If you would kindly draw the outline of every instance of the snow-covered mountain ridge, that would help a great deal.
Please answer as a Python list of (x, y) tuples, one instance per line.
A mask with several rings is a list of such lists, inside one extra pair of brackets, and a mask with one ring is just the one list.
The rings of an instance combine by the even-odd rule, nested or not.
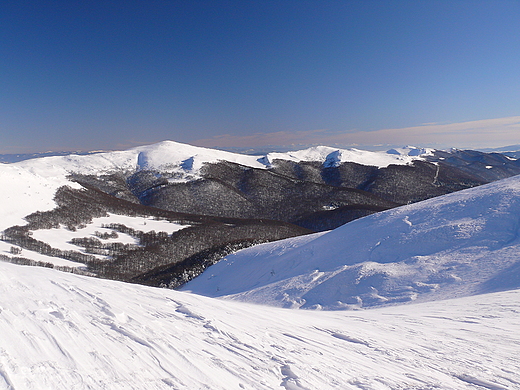
[[(330, 155), (340, 156), (338, 162), (354, 162), (365, 165), (384, 167), (390, 164), (407, 164), (424, 156), (431, 155), (434, 149), (409, 146), (397, 149), (392, 149), (387, 152), (375, 152), (356, 149), (341, 149), (325, 146), (317, 146), (302, 150), (282, 153), (274, 152), (263, 155), (248, 155), (201, 147), (170, 141), (163, 141), (159, 143), (137, 147), (123, 151), (100, 152), (82, 155), (73, 153), (66, 155), (54, 156), (23, 160), (14, 164), (43, 172), (47, 172), (55, 175), (57, 171), (49, 170), (49, 167), (65, 167), (69, 172), (82, 173), (99, 173), (113, 169), (147, 169), (164, 170), (180, 168), (196, 172), (203, 164), (219, 161), (228, 161), (254, 168), (266, 168), (275, 160), (306, 161), (318, 161), (323, 163), (328, 160)], [(46, 165), (36, 161), (46, 158)], [(192, 161), (193, 167), (187, 168)]]
[(285, 307), (344, 309), (465, 296), (520, 286), (520, 240), (519, 236), (520, 216), (520, 175), (486, 185), (454, 193), (379, 213), (354, 221), (329, 232), (290, 239), (249, 248), (231, 255), (206, 270), (206, 272), (186, 285), (185, 290), (210, 296)]
[(201, 168), (206, 164), (226, 161), (248, 167), (260, 169), (272, 168), (275, 160), (293, 162), (319, 162), (325, 167), (334, 167), (346, 162), (381, 168), (391, 165), (405, 165), (431, 157), (435, 151), (427, 148), (406, 147), (382, 152), (375, 152), (352, 149), (340, 149), (324, 146), (319, 146), (293, 152), (279, 153), (269, 153), (263, 156), (252, 156), (188, 145), (170, 141), (165, 141), (155, 144), (143, 146), (123, 151), (103, 152), (84, 155), (73, 154), (61, 156), (54, 156), (31, 159), (9, 164), (0, 164), (0, 197), (4, 205), (0, 221), (0, 231), (11, 225), (23, 223), (22, 218), (32, 212), (48, 210), (55, 206), (52, 197), (59, 186), (68, 185), (79, 188), (76, 183), (68, 179), (70, 174), (91, 175), (104, 175), (116, 172), (128, 175), (141, 170), (149, 170), (166, 173), (169, 182), (183, 182), (201, 178)]
[[(56, 206), (52, 199), (57, 189), (65, 184), (78, 188), (77, 184), (67, 178), (70, 174), (99, 175), (121, 172), (129, 174), (141, 170), (154, 170), (170, 173), (170, 177), (175, 177), (175, 181), (185, 181), (200, 178), (200, 169), (204, 164), (225, 161), (240, 164), (247, 167), (263, 169), (270, 167), (275, 159), (294, 161), (317, 161), (325, 163), (329, 155), (333, 154), (334, 163), (348, 161), (381, 167), (390, 164), (407, 164), (417, 159), (421, 159), (420, 155), (408, 156), (405, 151), (401, 154), (389, 154), (382, 152), (373, 152), (354, 150), (341, 150), (322, 146), (296, 152), (284, 153), (271, 153), (264, 156), (252, 156), (193, 146), (170, 141), (164, 141), (160, 143), (138, 147), (124, 151), (105, 152), (86, 155), (71, 154), (64, 156), (52, 156), (26, 160), (10, 164), (0, 164), (0, 198), (3, 204), (0, 222), (0, 230), (16, 224), (23, 224), (23, 217), (33, 212), (49, 210)], [(425, 150), (423, 154), (428, 154), (430, 150)]]
[[(231, 251), (257, 243), (333, 229), (357, 218), (405, 204), (476, 186), (520, 172), (520, 162), (502, 155), (468, 151), (445, 152), (408, 147), (382, 152), (339, 149), (322, 146), (294, 152), (249, 156), (166, 141), (119, 152), (93, 153), (86, 155), (51, 156), (9, 164), (0, 164), (0, 257), (17, 263), (80, 268), (91, 274), (152, 285), (177, 287)], [(158, 229), (149, 229), (142, 221), (158, 219)]]

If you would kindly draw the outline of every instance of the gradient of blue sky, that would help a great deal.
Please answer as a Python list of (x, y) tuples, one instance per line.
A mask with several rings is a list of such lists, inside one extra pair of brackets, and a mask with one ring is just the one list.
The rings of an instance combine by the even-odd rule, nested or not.
[[(89, 0), (19, 0), (0, 2), (0, 152), (7, 153), (52, 150), (84, 150), (121, 148), (168, 139), (203, 145), (238, 146), (268, 144), (320, 142), (318, 135), (330, 143), (382, 143), (381, 133), (396, 143), (450, 144), (461, 147), (483, 144), (494, 146), (520, 142), (520, 0), (445, 0), (275, 1)], [(492, 123), (487, 131), (466, 128), (456, 140), (430, 123), (456, 126), (461, 123)], [(503, 125), (505, 117), (509, 139), (490, 120), (497, 120)]]

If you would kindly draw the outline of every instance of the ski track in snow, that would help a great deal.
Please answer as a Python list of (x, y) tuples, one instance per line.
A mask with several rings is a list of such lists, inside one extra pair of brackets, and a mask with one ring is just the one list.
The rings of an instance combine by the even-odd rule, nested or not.
[(213, 299), (180, 292), (83, 277), (51, 270), (0, 263), (0, 332), (0, 389), (306, 389), (493, 389), (514, 389), (520, 387), (519, 335), (520, 291), (515, 290), (446, 301), (350, 312), (296, 311)]

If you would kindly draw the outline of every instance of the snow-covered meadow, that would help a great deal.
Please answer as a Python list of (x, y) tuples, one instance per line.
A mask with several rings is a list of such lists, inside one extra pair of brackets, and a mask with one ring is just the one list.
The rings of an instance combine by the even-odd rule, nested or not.
[[(146, 233), (153, 231), (171, 234), (189, 226), (190, 225), (182, 225), (164, 220), (156, 219), (152, 217), (133, 217), (108, 213), (106, 217), (93, 218), (91, 222), (73, 231), (62, 225), (58, 227), (49, 229), (39, 229), (31, 232), (31, 236), (35, 239), (47, 243), (52, 247), (64, 251), (70, 250), (86, 253), (83, 247), (73, 244), (73, 239), (94, 239), (98, 240), (103, 244), (108, 244), (117, 243), (124, 244), (139, 245), (139, 240), (128, 234), (117, 232), (107, 226), (118, 224), (123, 225), (134, 230)], [(0, 254), (9, 257), (22, 256), (37, 261), (45, 262), (59, 266), (78, 267), (85, 267), (84, 264), (55, 257), (44, 255), (34, 251), (20, 248), (14, 245), (20, 252), (18, 255), (12, 252), (13, 245), (0, 240)], [(94, 256), (102, 260), (108, 260), (109, 256), (98, 254), (94, 254)]]

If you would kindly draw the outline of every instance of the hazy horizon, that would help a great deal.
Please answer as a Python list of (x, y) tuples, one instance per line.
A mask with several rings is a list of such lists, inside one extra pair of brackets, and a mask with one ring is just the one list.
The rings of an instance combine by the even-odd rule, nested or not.
[(517, 25), (520, 18), (520, 2), (512, 0), (405, 1), (286, 1), (144, 2), (138, 1), (84, 2), (24, 0), (4, 4), (0, 16), (0, 86), (0, 153), (29, 153), (37, 151), (88, 150), (119, 150), (169, 139), (204, 147), (253, 147), (322, 144), (347, 146), (385, 144), (469, 148), (496, 147), (520, 143), (520, 78), (517, 71), (520, 60), (520, 36)]

